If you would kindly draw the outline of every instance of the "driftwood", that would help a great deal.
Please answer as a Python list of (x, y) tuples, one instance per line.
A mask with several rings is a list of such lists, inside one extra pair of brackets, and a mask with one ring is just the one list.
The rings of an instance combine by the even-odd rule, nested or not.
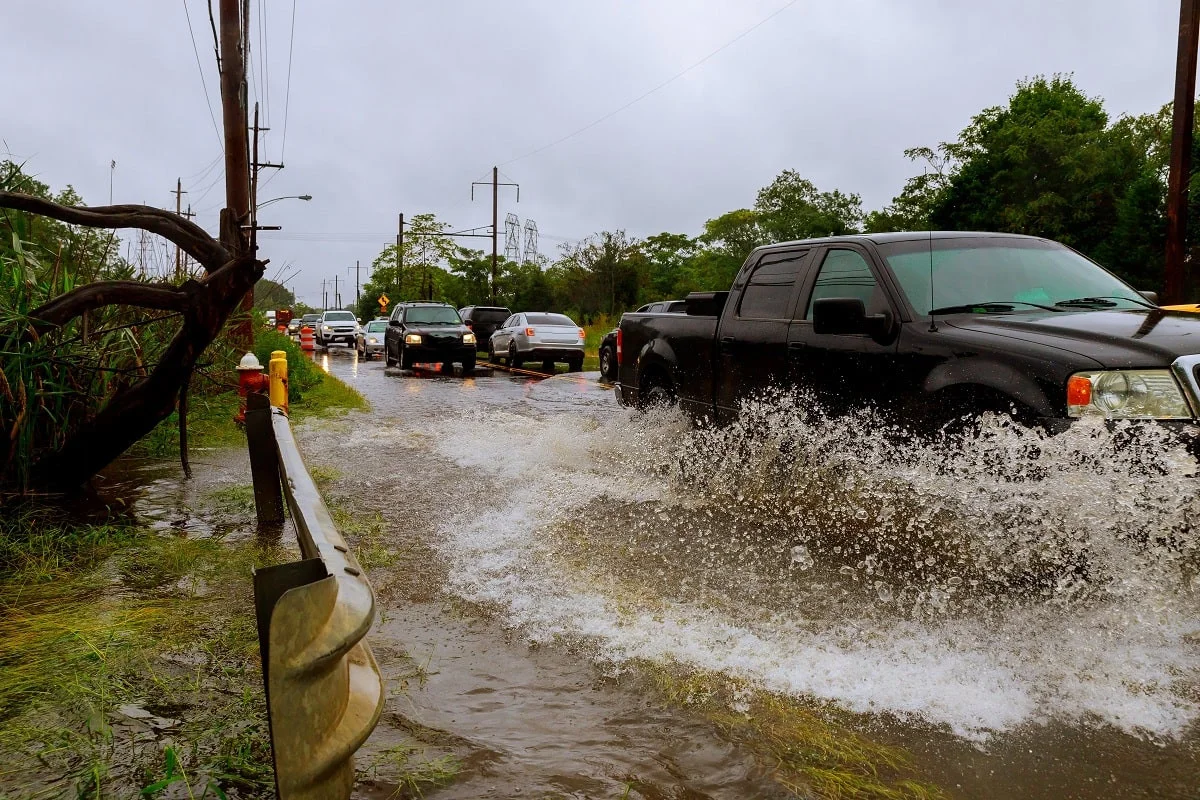
[(182, 313), (183, 323), (152, 372), (116, 394), (94, 417), (81, 425), (60, 450), (45, 455), (33, 466), (34, 481), (41, 488), (65, 490), (77, 487), (105, 467), (172, 413), (180, 400), (186, 409), (187, 386), (200, 356), (222, 331), (227, 320), (263, 273), (264, 264), (246, 253), (239, 223), (227, 209), (221, 213), (222, 241), (214, 240), (199, 226), (173, 213), (145, 206), (127, 205), (87, 208), (61, 205), (19, 193), (0, 192), (0, 207), (24, 211), (83, 226), (114, 229), (138, 228), (155, 233), (178, 245), (202, 265), (207, 273), (201, 281), (190, 280), (181, 286), (124, 281), (101, 281), (79, 287), (31, 311), (34, 331), (39, 336), (103, 306), (122, 305)]

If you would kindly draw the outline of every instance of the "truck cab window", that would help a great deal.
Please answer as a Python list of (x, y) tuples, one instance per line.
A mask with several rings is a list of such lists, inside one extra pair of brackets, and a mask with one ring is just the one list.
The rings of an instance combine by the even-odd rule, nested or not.
[(745, 319), (785, 319), (788, 315), (790, 299), (800, 271), (809, 251), (801, 251), (766, 256), (755, 269), (742, 293), (738, 308), (738, 317)]
[(879, 312), (888, 307), (887, 301), (865, 258), (858, 251), (846, 249), (832, 249), (827, 252), (818, 274), (807, 308), (806, 319), (811, 319), (815, 300), (830, 298), (856, 298), (862, 300), (868, 314)]

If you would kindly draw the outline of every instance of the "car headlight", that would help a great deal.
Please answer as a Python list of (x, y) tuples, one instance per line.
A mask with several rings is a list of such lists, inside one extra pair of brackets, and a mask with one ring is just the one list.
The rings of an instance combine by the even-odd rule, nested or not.
[(471, 332), (463, 334), (463, 344), (475, 344), (477, 340), (475, 334)]
[(375, 337), (369, 337), (368, 339), (368, 343), (371, 344), (377, 344), (378, 342), (377, 338)]
[(406, 344), (414, 345), (418, 345), (422, 343), (422, 336), (419, 334), (406, 334), (405, 339)]
[(1191, 419), (1192, 415), (1188, 404), (1170, 369), (1150, 369), (1146, 370), (1116, 370), (1078, 373), (1070, 377), (1067, 386), (1067, 399), (1068, 415), (1075, 418), (1092, 415), (1097, 415), (1112, 419)]
[(330, 331), (332, 330), (331, 326), (327, 325), (323, 325), (322, 328), (325, 331)]

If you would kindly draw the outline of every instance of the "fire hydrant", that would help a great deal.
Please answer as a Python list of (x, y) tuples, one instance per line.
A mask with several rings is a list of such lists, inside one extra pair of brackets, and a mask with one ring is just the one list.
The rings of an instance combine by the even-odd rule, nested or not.
[(269, 391), (269, 378), (263, 371), (263, 367), (255, 355), (248, 352), (241, 359), (236, 369), (239, 373), (239, 389), (240, 405), (238, 413), (235, 417), (235, 421), (239, 423), (245, 423), (246, 399), (247, 395), (253, 393), (265, 393)]

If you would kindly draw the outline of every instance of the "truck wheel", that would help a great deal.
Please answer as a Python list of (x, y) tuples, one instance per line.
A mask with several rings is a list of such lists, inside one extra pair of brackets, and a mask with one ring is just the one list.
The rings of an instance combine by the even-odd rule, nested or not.
[(610, 347), (602, 347), (599, 354), (600, 369), (601, 375), (607, 380), (611, 381), (615, 379), (616, 375), (616, 370), (615, 355)]
[(385, 367), (392, 367), (396, 365), (396, 360), (392, 358), (390, 347), (389, 349), (385, 343), (384, 353)]
[(675, 402), (675, 395), (667, 378), (658, 374), (653, 374), (648, 377), (643, 385), (640, 400), (640, 404), (643, 409), (674, 406)]
[(463, 360), (462, 367), (464, 377), (473, 374), (476, 366), (476, 357), (468, 357)]
[(411, 370), (414, 368), (415, 363), (410, 355), (404, 350), (400, 350), (400, 362), (402, 369)]

